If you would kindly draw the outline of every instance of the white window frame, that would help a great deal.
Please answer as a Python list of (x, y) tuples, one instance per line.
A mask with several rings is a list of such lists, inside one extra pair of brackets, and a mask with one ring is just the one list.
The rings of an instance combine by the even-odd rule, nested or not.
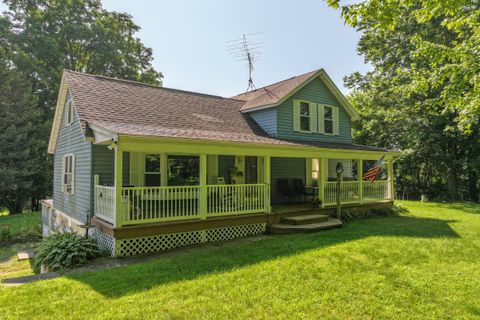
[[(75, 155), (72, 153), (67, 154), (63, 155), (62, 160), (62, 165), (61, 182), (62, 192), (65, 194), (70, 195), (74, 195), (75, 175)], [(67, 179), (68, 180), (67, 176), (70, 176), (70, 183), (66, 183)]]
[(74, 119), (74, 113), (73, 102), (72, 98), (68, 98), (66, 103), (65, 106), (65, 113), (66, 111), (65, 120), (65, 124), (66, 126), (70, 126), (73, 123)]
[[(311, 111), (311, 102), (302, 100), (300, 100), (299, 103), (299, 131), (303, 133), (310, 133), (312, 132), (311, 123), (311, 116), (312, 118)], [(302, 127), (302, 118), (307, 118), (308, 120), (308, 130), (303, 130)], [(302, 108), (302, 104), (305, 104), (307, 107), (308, 112), (308, 116), (301, 115), (303, 114), (301, 112)]]
[[(162, 156), (161, 154), (153, 153), (145, 153), (143, 159), (143, 167), (144, 169), (143, 174), (144, 186), (146, 182), (145, 176), (148, 175), (158, 175), (158, 178), (159, 186), (162, 186), (162, 159), (163, 161)], [(160, 157), (159, 158), (159, 171), (157, 172), (153, 172), (147, 171), (146, 160), (148, 155), (152, 155)]]
[[(335, 122), (334, 115), (334, 106), (326, 105), (323, 106), (324, 110), (322, 118), (323, 124), (323, 134), (326, 135), (335, 135), (335, 125), (334, 120)], [(332, 132), (326, 132), (326, 121), (331, 121), (331, 124)], [(329, 119), (325, 118), (326, 109), (329, 108), (331, 111), (331, 118)]]

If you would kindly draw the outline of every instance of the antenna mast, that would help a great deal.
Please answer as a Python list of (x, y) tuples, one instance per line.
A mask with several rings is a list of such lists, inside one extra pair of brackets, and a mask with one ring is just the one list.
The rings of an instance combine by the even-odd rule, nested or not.
[(238, 61), (245, 61), (248, 68), (248, 85), (246, 91), (247, 92), (251, 91), (256, 89), (252, 78), (252, 74), (254, 70), (254, 62), (258, 61), (261, 54), (260, 50), (266, 42), (251, 42), (247, 40), (247, 36), (261, 35), (265, 33), (253, 33), (251, 34), (243, 34), (242, 38), (236, 40), (226, 41), (229, 43), (228, 50)]

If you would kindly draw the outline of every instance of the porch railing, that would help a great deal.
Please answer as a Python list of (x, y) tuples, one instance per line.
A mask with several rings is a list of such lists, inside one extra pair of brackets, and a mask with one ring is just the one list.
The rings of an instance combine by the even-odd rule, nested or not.
[(377, 180), (372, 183), (370, 182), (363, 182), (363, 201), (365, 202), (369, 202), (382, 200), (387, 199), (389, 198), (388, 191), (388, 182), (390, 181), (384, 180)]
[[(362, 199), (360, 199), (359, 190), (359, 181), (341, 181), (341, 203), (344, 204), (364, 202), (371, 202), (389, 199), (388, 190), (388, 180), (377, 180), (372, 183), (365, 181), (362, 182)], [(336, 204), (337, 183), (334, 181), (332, 182), (326, 182), (324, 189), (325, 194), (324, 197), (324, 204), (328, 206)]]
[(115, 188), (111, 187), (96, 185), (94, 191), (95, 200), (94, 203), (94, 207), (95, 215), (100, 218), (104, 220), (113, 224), (115, 219), (114, 209), (115, 207)]
[(263, 212), (267, 212), (267, 197), (270, 196), (267, 184), (240, 184), (238, 185), (207, 185), (207, 211), (209, 216), (218, 216)]
[(200, 210), (200, 186), (166, 186), (162, 187), (130, 187), (122, 189), (122, 205), (121, 203), (122, 224), (132, 224), (167, 221), (190, 219), (198, 217)]
[[(359, 181), (342, 181), (340, 187), (340, 199), (342, 204), (355, 203), (360, 201), (359, 194)], [(337, 188), (337, 182), (325, 182), (325, 205), (331, 205), (336, 203), (337, 199), (336, 200)]]

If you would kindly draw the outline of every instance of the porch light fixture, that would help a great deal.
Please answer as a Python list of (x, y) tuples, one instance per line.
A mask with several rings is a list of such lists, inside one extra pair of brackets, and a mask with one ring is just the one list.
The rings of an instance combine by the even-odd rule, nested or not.
[(115, 141), (111, 141), (113, 142), (106, 147), (110, 150), (111, 150), (115, 149), (117, 146), (117, 145)]
[(340, 175), (344, 172), (344, 168), (342, 162), (337, 162), (336, 166), (336, 170), (335, 168), (337, 174)]

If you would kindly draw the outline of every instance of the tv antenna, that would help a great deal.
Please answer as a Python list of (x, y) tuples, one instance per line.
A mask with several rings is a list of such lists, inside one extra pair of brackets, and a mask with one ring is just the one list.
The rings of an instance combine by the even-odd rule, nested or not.
[(252, 37), (264, 34), (266, 33), (252, 33), (250, 34), (243, 34), (242, 38), (234, 40), (227, 41), (228, 45), (227, 49), (231, 55), (235, 57), (239, 61), (245, 62), (248, 69), (248, 85), (246, 91), (247, 92), (251, 91), (256, 89), (252, 78), (252, 74), (254, 70), (254, 63), (259, 60), (261, 53), (260, 49), (265, 45), (265, 42), (258, 41), (256, 42), (247, 40), (247, 36)]

